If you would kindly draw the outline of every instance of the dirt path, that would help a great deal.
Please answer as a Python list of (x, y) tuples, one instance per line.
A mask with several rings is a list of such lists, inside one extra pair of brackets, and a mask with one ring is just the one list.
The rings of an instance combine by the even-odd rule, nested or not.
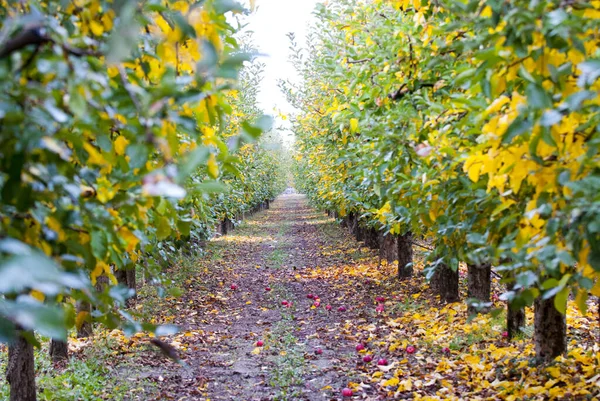
[[(302, 195), (283, 195), (271, 204), (271, 209), (255, 214), (232, 232), (209, 243), (208, 252), (197, 266), (187, 267), (193, 275), (187, 280), (184, 295), (170, 304), (175, 322), (184, 330), (171, 341), (179, 349), (189, 369), (185, 370), (167, 360), (152, 358), (153, 349), (147, 349), (147, 356), (155, 362), (146, 364), (146, 371), (140, 375), (157, 383), (158, 396), (154, 399), (200, 400), (334, 400), (349, 379), (346, 372), (356, 363), (355, 339), (343, 330), (349, 321), (366, 323), (368, 317), (364, 310), (354, 306), (372, 303), (364, 297), (369, 291), (368, 286), (348, 287), (346, 280), (327, 278), (319, 273), (348, 261), (358, 263), (364, 257), (375, 257), (368, 250), (357, 250), (357, 243), (332, 220), (308, 207)], [(265, 344), (261, 347), (256, 346), (257, 340)]]

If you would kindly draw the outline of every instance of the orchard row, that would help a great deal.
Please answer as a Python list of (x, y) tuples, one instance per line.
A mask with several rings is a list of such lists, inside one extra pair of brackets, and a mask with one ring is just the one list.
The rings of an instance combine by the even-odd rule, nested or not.
[(469, 302), (474, 310), (488, 308), (491, 267), (507, 286), (503, 297), (509, 304), (508, 332), (512, 336), (523, 323), (522, 307), (534, 305), (536, 313), (535, 344), (540, 359), (550, 359), (566, 351), (565, 305), (571, 295), (585, 313), (590, 295), (600, 296), (600, 137), (598, 130), (600, 119), (600, 48), (600, 1), (538, 2), (378, 0), (366, 3), (343, 0), (335, 0), (318, 7), (318, 20), (306, 50), (295, 48), (292, 61), (303, 78), (301, 84), (281, 83), (291, 101), (300, 111), (293, 122), (298, 139), (295, 170), (301, 188), (317, 206), (344, 219), (358, 237), (399, 261), (399, 277), (412, 275), (412, 243), (424, 241), (429, 249), (426, 272), (444, 302), (458, 300), (458, 264), (465, 261), (469, 269)]
[(228, 0), (123, 2), (96, 0), (78, 0), (70, 2), (2, 3), (0, 19), (0, 233), (0, 342), (10, 342), (8, 378), (11, 386), (11, 400), (35, 400), (35, 382), (32, 345), (36, 343), (33, 330), (58, 342), (66, 340), (68, 330), (98, 322), (110, 328), (120, 327), (128, 334), (143, 330), (167, 334), (171, 329), (137, 322), (126, 309), (125, 301), (133, 295), (136, 268), (150, 275), (157, 286), (166, 279), (161, 270), (180, 247), (196, 248), (199, 241), (212, 235), (219, 224), (229, 223), (273, 198), (284, 187), (283, 152), (274, 139), (260, 135), (270, 130), (271, 122), (257, 107), (256, 91), (263, 67), (252, 57), (250, 37), (236, 35), (235, 18), (246, 11), (238, 4)]

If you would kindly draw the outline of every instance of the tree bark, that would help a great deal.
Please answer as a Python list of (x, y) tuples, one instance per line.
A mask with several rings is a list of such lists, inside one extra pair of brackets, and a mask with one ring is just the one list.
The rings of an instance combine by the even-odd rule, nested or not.
[(64, 341), (52, 339), (50, 345), (49, 353), (51, 358), (53, 362), (59, 362), (68, 359), (68, 343)]
[[(521, 328), (525, 326), (526, 320), (525, 312), (523, 308), (514, 308), (508, 302), (507, 307), (507, 328), (508, 340), (511, 341), (515, 335), (521, 332)], [(515, 284), (513, 283), (509, 285), (509, 290), (513, 290)]]
[(378, 249), (379, 247), (379, 235), (378, 231), (374, 228), (367, 228), (365, 232), (365, 245), (370, 248), (373, 249)]
[(391, 263), (398, 259), (398, 250), (397, 237), (391, 234), (384, 234), (381, 231), (379, 237), (380, 250), (379, 254), (380, 258), (384, 259), (389, 263)]
[[(468, 298), (476, 299), (478, 302), (485, 303), (490, 302), (491, 278), (491, 264), (483, 264), (481, 265), (468, 265)], [(479, 311), (474, 307), (468, 306), (468, 314), (474, 314)], [(478, 310), (485, 312), (487, 308), (484, 310)]]
[(397, 237), (397, 247), (398, 269), (398, 278), (402, 279), (405, 278), (411, 277), (413, 273), (413, 259), (412, 236), (412, 232), (408, 232), (405, 234)]
[(6, 377), (10, 387), (10, 401), (36, 401), (36, 389), (34, 363), (34, 352), (33, 347), (20, 333), (14, 343), (9, 345), (8, 356), (8, 361), (6, 373)]
[(440, 296), (441, 301), (447, 303), (455, 302), (459, 300), (459, 276), (458, 271), (453, 270), (445, 264), (439, 264), (436, 268), (433, 276), (431, 279), (431, 284), (434, 289)]
[(222, 235), (227, 235), (228, 231), (228, 222), (227, 224), (228, 219), (224, 219), (221, 223), (220, 228), (221, 228), (220, 230)]
[(554, 297), (544, 300), (539, 296), (534, 302), (534, 338), (536, 355), (539, 360), (547, 361), (551, 360), (565, 352), (567, 348), (566, 335), (566, 316), (560, 313), (554, 306)]

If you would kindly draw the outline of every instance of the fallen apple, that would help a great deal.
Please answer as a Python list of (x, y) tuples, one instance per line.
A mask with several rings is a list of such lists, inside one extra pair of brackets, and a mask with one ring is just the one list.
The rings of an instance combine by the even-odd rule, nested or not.
[(365, 355), (363, 358), (363, 362), (368, 363), (372, 361), (373, 359), (374, 358), (370, 355)]
[(508, 333), (509, 332), (505, 331), (502, 333), (502, 337), (504, 338), (508, 338)]
[(287, 306), (288, 305), (288, 301), (286, 300), (285, 300), (281, 302), (282, 305)]
[(321, 355), (323, 352), (321, 348), (317, 348), (315, 351), (316, 356), (317, 355)]
[(344, 312), (346, 311), (346, 307), (342, 306), (341, 305), (338, 309), (339, 312)]
[(307, 298), (309, 299), (313, 299), (314, 297), (314, 295), (309, 293), (308, 295), (307, 293)]
[(260, 340), (256, 342), (256, 346), (258, 347), (262, 347), (264, 344), (265, 343), (261, 340)]
[(312, 304), (316, 307), (319, 307), (320, 306), (320, 302), (318, 301), (316, 301)]
[(269, 292), (267, 291), (271, 291), (271, 288), (270, 287), (266, 287), (265, 290), (265, 291)]
[(344, 388), (342, 391), (342, 396), (345, 397), (351, 397), (353, 396), (353, 392), (352, 390), (348, 388)]
[(413, 354), (416, 350), (417, 349), (413, 346), (410, 345), (406, 347), (406, 352), (410, 354)]
[(383, 358), (380, 358), (377, 363), (378, 365), (383, 366), (387, 366), (388, 364), (388, 363), (387, 359)]
[(356, 351), (360, 351), (365, 349), (365, 348), (364, 344), (360, 343), (358, 344), (357, 344), (355, 348), (356, 348)]
[(239, 287), (235, 284), (231, 284), (231, 287), (230, 285), (231, 290), (237, 290), (238, 288)]
[(386, 300), (386, 298), (381, 296), (377, 296), (379, 297), (376, 297), (376, 301), (380, 303), (385, 302)]
[(325, 308), (327, 311), (331, 311), (332, 307), (332, 306), (328, 304), (328, 305), (325, 306)]
[(444, 347), (442, 350), (443, 353), (446, 354), (450, 354), (451, 351), (450, 350), (448, 347)]

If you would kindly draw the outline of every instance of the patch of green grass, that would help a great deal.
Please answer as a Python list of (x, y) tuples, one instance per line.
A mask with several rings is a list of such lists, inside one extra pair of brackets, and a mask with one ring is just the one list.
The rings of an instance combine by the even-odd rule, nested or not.
[(277, 248), (273, 250), (273, 251), (267, 258), (267, 265), (272, 268), (276, 269), (280, 269), (282, 267), (284, 260), (285, 262), (286, 255), (285, 250), (282, 248)]
[(294, 336), (293, 331), (295, 327), (291, 314), (286, 314), (282, 320), (274, 326), (271, 336), (276, 340), (274, 350), (276, 354), (274, 365), (269, 382), (270, 386), (277, 390), (273, 399), (277, 401), (294, 400), (301, 396), (301, 392), (300, 387), (303, 382), (304, 360), (304, 350), (298, 346), (298, 339)]
[[(34, 350), (37, 391), (37, 400), (42, 401), (67, 400), (88, 400), (92, 401), (101, 400), (120, 400), (131, 399), (136, 390), (131, 382), (120, 375), (114, 374), (110, 368), (111, 364), (112, 350), (101, 341), (91, 344), (78, 354), (70, 357), (64, 368), (54, 368), (48, 353), (49, 339), (42, 339), (42, 348)], [(0, 385), (0, 399), (9, 400), (10, 389), (6, 380), (1, 380)], [(6, 371), (7, 352), (1, 352), (0, 357), (0, 371)], [(138, 388), (142, 387), (147, 389), (155, 384), (141, 379), (134, 385)]]

